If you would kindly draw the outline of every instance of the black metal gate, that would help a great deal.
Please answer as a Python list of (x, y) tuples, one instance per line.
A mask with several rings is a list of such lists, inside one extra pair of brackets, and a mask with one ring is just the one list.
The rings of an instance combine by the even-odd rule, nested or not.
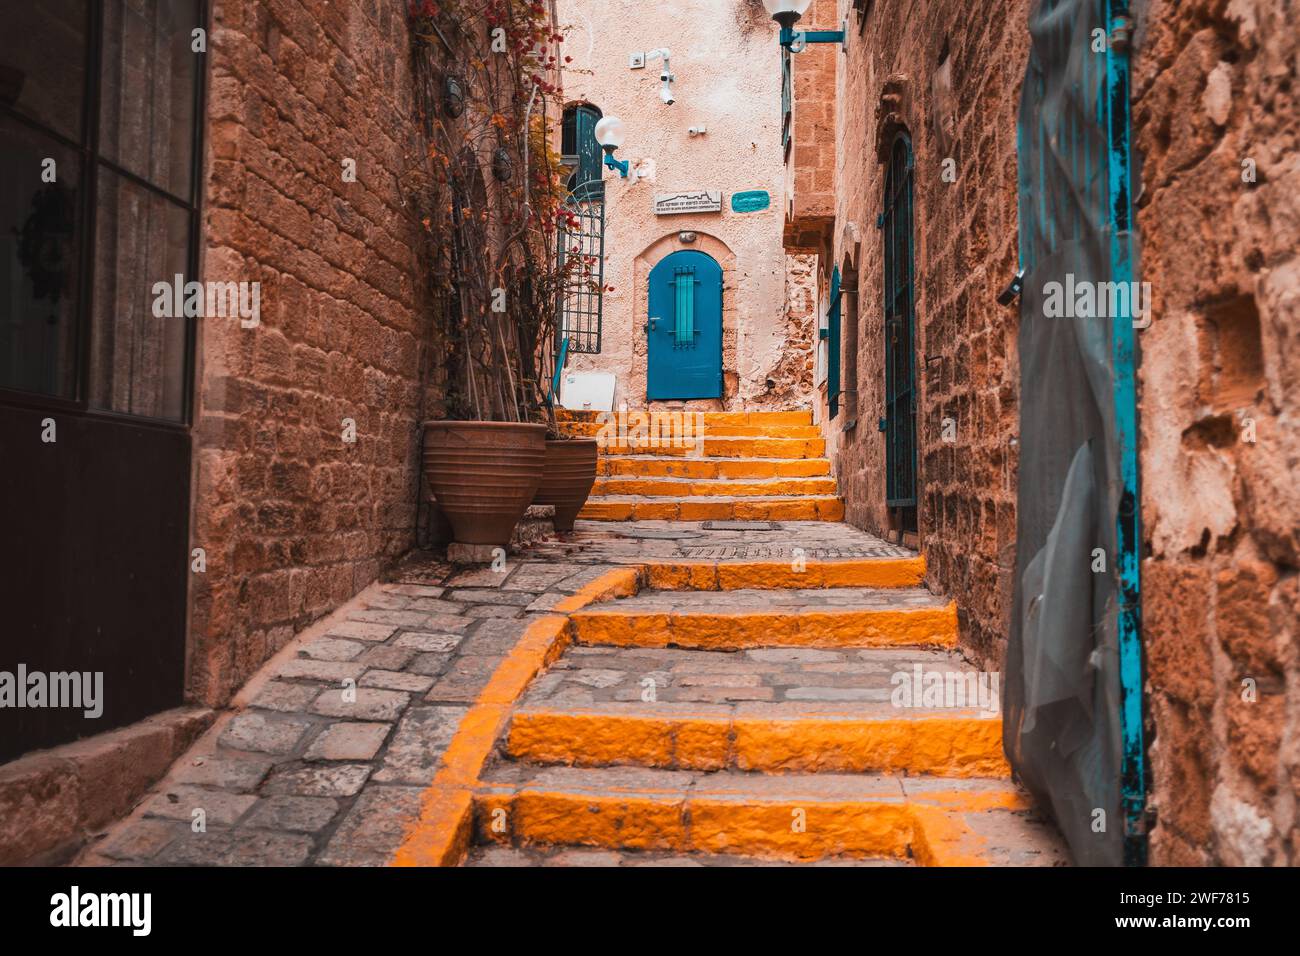
[(883, 232), (884, 264), (885, 414), (880, 425), (886, 436), (886, 494), (888, 507), (902, 509), (900, 529), (916, 530), (916, 390), (913, 225), (913, 160), (909, 138), (901, 132), (894, 140), (885, 182), (885, 201), (879, 224)]

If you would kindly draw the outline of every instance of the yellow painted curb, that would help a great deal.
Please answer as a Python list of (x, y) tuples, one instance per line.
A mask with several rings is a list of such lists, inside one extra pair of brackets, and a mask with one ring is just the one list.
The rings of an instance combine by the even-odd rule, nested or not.
[(393, 866), (457, 866), (467, 852), (472, 826), (472, 795), (484, 764), (506, 724), (512, 706), (535, 675), (558, 657), (569, 641), (568, 620), (562, 613), (622, 594), (634, 593), (639, 579), (636, 569), (618, 568), (604, 574), (556, 606), (562, 614), (547, 615), (532, 622), (514, 648), (499, 665), (462, 720), (442, 757), (441, 766), (429, 787), (422, 794), (419, 816), (390, 861)]
[(570, 620), (575, 641), (586, 645), (657, 647), (670, 646), (717, 650), (736, 650), (763, 647), (809, 647), (956, 646), (958, 633), (955, 604), (939, 608), (844, 610), (795, 610), (717, 613), (677, 613), (614, 609), (592, 609), (574, 615)]
[(583, 587), (573, 595), (558, 602), (551, 610), (561, 613), (567, 613), (579, 610), (591, 604), (635, 595), (640, 587), (641, 574), (638, 567), (614, 568)]
[(813, 714), (786, 718), (768, 718), (670, 714), (652, 715), (532, 710), (514, 713), (507, 736), (507, 750), (512, 758), (536, 763), (581, 766), (628, 765), (666, 769), (708, 771), (730, 769), (771, 773), (878, 773), (893, 772), (959, 778), (1009, 778), (1010, 769), (1003, 754), (1000, 719), (967, 715), (874, 718), (824, 717)]

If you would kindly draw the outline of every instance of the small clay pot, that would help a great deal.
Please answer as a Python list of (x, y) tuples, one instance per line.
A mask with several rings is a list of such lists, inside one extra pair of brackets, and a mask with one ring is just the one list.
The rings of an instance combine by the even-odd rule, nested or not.
[(542, 479), (532, 503), (553, 505), (555, 509), (554, 527), (558, 531), (572, 531), (577, 515), (587, 500), (595, 481), (599, 443), (598, 439), (559, 439), (546, 441), (545, 462)]
[(512, 532), (532, 500), (542, 479), (546, 455), (545, 426), (540, 424), (476, 421), (429, 421), (424, 423), (423, 469), (426, 478), (459, 543), (508, 546)]

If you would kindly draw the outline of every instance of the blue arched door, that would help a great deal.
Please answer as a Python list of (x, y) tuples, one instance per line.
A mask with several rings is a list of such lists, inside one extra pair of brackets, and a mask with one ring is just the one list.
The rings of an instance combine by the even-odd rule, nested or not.
[(647, 332), (647, 400), (721, 398), (722, 391), (722, 269), (712, 257), (698, 251), (680, 251), (671, 254), (659, 262), (650, 273)]

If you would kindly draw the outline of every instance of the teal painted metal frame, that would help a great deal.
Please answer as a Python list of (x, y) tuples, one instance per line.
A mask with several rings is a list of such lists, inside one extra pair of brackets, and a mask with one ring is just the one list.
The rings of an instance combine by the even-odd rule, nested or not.
[(841, 370), (841, 279), (838, 265), (833, 266), (826, 328), (822, 332), (821, 337), (827, 341), (827, 393), (829, 412), (828, 417), (833, 419), (837, 416), (839, 408)]
[(804, 44), (813, 43), (837, 43), (843, 45), (847, 36), (844, 30), (828, 31), (806, 31), (782, 27), (779, 42), (782, 47), (793, 48), (797, 38), (801, 37)]
[[(1140, 551), (1141, 527), (1134, 333), (1131, 314), (1113, 318), (1112, 335), (1113, 384), (1118, 465), (1122, 487), (1116, 520), (1116, 570), (1119, 588), (1117, 630), (1121, 691), (1121, 800), (1124, 813), (1124, 863), (1129, 866), (1144, 866), (1147, 860), (1146, 806), (1146, 776), (1143, 716), (1143, 664), (1141, 622)], [(1106, 107), (1111, 238), (1111, 282), (1128, 283), (1134, 280), (1131, 191), (1132, 173), (1129, 53), (1128, 39), (1132, 24), (1127, 0), (1105, 0), (1108, 38), (1106, 57)]]
[(782, 114), (781, 133), (783, 150), (788, 150), (791, 134), (792, 120), (793, 84), (792, 71), (792, 55), (788, 47), (783, 47), (781, 51), (782, 75), (781, 102)]
[(627, 178), (629, 174), (629, 162), (614, 159), (612, 153), (607, 153), (604, 158), (604, 164), (607, 168), (618, 171), (622, 178)]
[(550, 393), (546, 399), (548, 406), (554, 407), (558, 396), (563, 370), (566, 364), (569, 347), (569, 337), (565, 336), (561, 338), (559, 350), (555, 362), (555, 369), (552, 377)]

